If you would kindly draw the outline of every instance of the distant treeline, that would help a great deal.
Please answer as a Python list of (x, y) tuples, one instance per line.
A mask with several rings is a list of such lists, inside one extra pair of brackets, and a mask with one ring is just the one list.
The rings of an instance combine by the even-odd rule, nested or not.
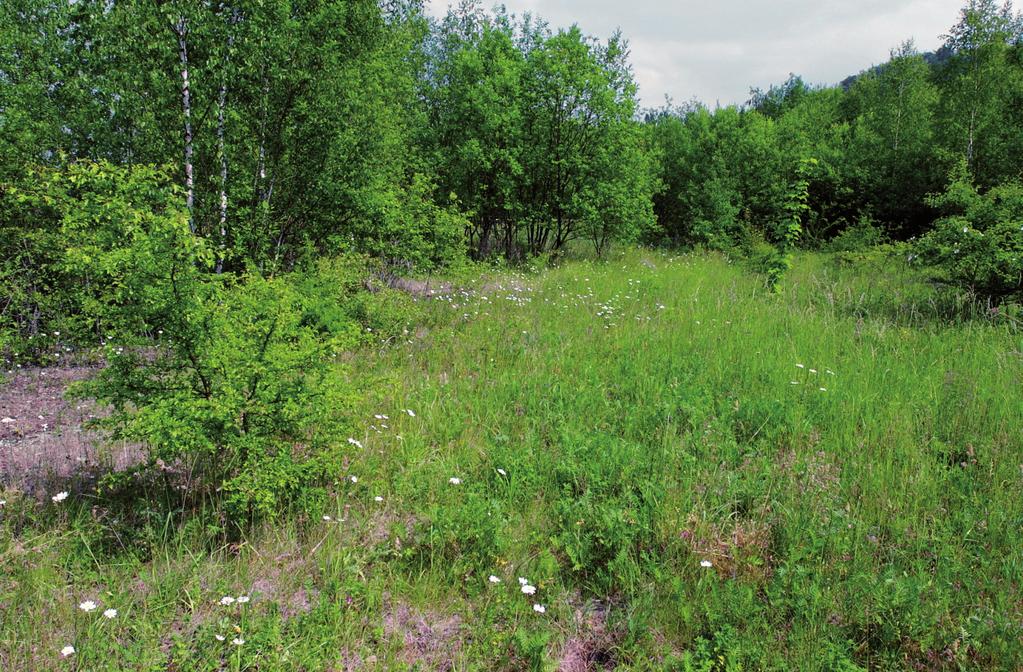
[(894, 51), (890, 61), (836, 87), (812, 87), (796, 76), (766, 91), (755, 91), (747, 104), (710, 110), (696, 102), (643, 113), (638, 107), (627, 42), (618, 34), (600, 42), (576, 27), (554, 30), (536, 16), (518, 17), (465, 0), (440, 20), (429, 19), (417, 0), (166, 0), (6, 0), (0, 9), (0, 186), (0, 227), (7, 243), (0, 257), (6, 278), (37, 266), (48, 256), (57, 215), (9, 197), (39, 182), (39, 173), (84, 161), (167, 167), (194, 231), (216, 250), (211, 271), (288, 269), (311, 256), (363, 252), (404, 268), (430, 270), (466, 256), (522, 258), (557, 251), (572, 240), (589, 240), (600, 253), (612, 240), (730, 247), (753, 235), (775, 243), (792, 218), (793, 187), (807, 183), (800, 244), (817, 244), (864, 222), (894, 240), (924, 234), (941, 214), (927, 197), (944, 191), (960, 162), (979, 191), (1019, 179), (1023, 162), (1023, 52), (1020, 15), (992, 0), (970, 0), (937, 57), (919, 55), (910, 43)]

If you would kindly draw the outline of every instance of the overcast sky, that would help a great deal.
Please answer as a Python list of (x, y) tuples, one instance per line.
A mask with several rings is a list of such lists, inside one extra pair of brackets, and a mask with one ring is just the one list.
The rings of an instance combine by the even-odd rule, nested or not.
[[(678, 104), (696, 98), (710, 105), (746, 102), (751, 87), (765, 88), (786, 79), (789, 73), (801, 74), (810, 83), (833, 84), (887, 59), (890, 49), (912, 37), (921, 51), (935, 50), (942, 43), (941, 37), (956, 21), (964, 0), (508, 0), (504, 3), (513, 14), (531, 11), (548, 20), (553, 29), (578, 23), (585, 33), (605, 38), (619, 26), (630, 42), (634, 69), (643, 106), (661, 106), (667, 93)], [(430, 14), (444, 14), (451, 0), (427, 0)]]

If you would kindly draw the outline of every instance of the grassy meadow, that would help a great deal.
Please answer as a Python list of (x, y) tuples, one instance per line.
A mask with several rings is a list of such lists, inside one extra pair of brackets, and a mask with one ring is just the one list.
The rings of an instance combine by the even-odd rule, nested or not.
[(826, 255), (799, 255), (780, 295), (765, 291), (763, 279), (717, 255), (674, 256), (632, 248), (601, 262), (577, 260), (538, 273), (491, 271), (421, 303), (421, 324), (411, 325), (406, 338), (349, 353), (337, 370), (366, 386), (327, 509), (320, 515), (284, 516), (229, 544), (219, 543), (214, 514), (181, 521), (155, 506), (136, 538), (110, 539), (107, 505), (86, 489), (59, 503), (5, 493), (0, 515), (0, 668), (7, 670), (761, 670), (891, 670), (1016, 669), (1023, 665), (1023, 548), (1019, 537), (1023, 514), (1023, 336), (1011, 319), (951, 306), (896, 260), (847, 263)]

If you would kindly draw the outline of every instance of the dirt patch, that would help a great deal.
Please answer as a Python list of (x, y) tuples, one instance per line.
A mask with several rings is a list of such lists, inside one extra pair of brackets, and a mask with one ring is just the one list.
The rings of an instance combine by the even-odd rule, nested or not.
[(771, 551), (772, 525), (767, 515), (754, 519), (729, 519), (723, 525), (691, 518), (688, 527), (681, 532), (681, 537), (691, 548), (695, 557), (712, 562), (713, 571), (720, 575), (743, 579), (756, 583), (763, 583), (772, 576), (775, 560)]
[(421, 612), (414, 610), (407, 605), (399, 602), (385, 607), (383, 620), (384, 632), (386, 637), (401, 644), (400, 661), (411, 666), (417, 664), (424, 669), (444, 671), (453, 669), (457, 654), (461, 647), (462, 619), (457, 615), (442, 615), (431, 612)]
[(0, 386), (0, 484), (30, 492), (46, 488), (48, 483), (75, 478), (91, 472), (110, 469), (123, 469), (137, 462), (141, 456), (140, 447), (127, 444), (111, 445), (97, 432), (84, 429), (83, 424), (99, 412), (94, 404), (80, 401), (70, 402), (64, 396), (70, 384), (93, 376), (97, 370), (95, 366), (75, 365), (20, 370)]
[[(390, 276), (380, 279), (386, 286), (409, 294), (418, 298), (429, 298), (449, 295), (455, 291), (451, 283)], [(374, 287), (371, 283), (367, 283), (367, 288), (373, 291)]]
[(620, 636), (608, 626), (608, 617), (610, 607), (608, 603), (595, 600), (584, 601), (576, 599), (573, 619), (574, 627), (573, 633), (566, 639), (558, 660), (558, 672), (591, 672), (614, 669), (615, 665), (614, 649)]

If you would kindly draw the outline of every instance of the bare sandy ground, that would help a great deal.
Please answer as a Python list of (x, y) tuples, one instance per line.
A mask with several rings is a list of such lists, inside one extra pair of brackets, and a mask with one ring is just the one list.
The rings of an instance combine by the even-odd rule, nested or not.
[(94, 366), (71, 365), (19, 370), (0, 383), (0, 487), (10, 487), (29, 492), (48, 488), (51, 484), (73, 480), (113, 468), (122, 469), (137, 461), (140, 454), (136, 446), (108, 442), (100, 433), (83, 428), (83, 424), (99, 411), (89, 402), (67, 400), (64, 395), (69, 385), (96, 373)]

